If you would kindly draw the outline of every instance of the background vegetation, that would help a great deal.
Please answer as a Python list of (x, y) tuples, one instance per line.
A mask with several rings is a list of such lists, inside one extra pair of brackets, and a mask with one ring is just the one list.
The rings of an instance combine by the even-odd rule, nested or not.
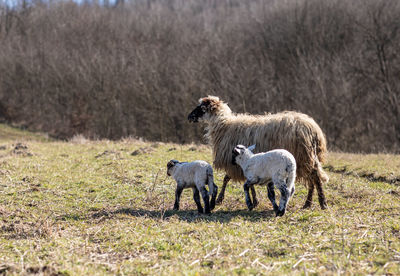
[[(242, 187), (238, 184), (229, 184), (223, 204), (215, 209), (211, 215), (198, 215), (190, 190), (185, 190), (182, 195), (180, 211), (172, 211), (175, 182), (166, 176), (166, 163), (171, 159), (188, 160), (201, 159), (211, 161), (211, 150), (205, 146), (151, 143), (128, 139), (117, 141), (89, 141), (76, 137), (70, 142), (52, 141), (45, 137), (15, 130), (0, 124), (0, 274), (17, 275), (217, 275), (313, 274), (400, 275), (400, 270), (400, 159), (399, 155), (372, 155), (329, 153), (327, 171), (331, 179), (325, 190), (329, 209), (321, 211), (316, 198), (311, 209), (301, 210), (308, 190), (302, 185), (296, 182), (296, 193), (284, 217), (275, 218), (265, 187), (256, 187), (260, 205), (249, 213), (246, 208)], [(223, 173), (215, 173), (216, 184), (222, 186)]]
[(202, 141), (202, 128), (188, 124), (186, 117), (201, 96), (209, 94), (217, 95), (229, 103), (233, 111), (255, 113), (274, 112), (287, 109), (301, 111), (314, 117), (326, 133), (330, 148), (356, 152), (400, 151), (400, 2), (395, 0), (295, 0), (291, 1), (269, 0), (184, 0), (139, 0), (128, 2), (120, 1), (114, 6), (91, 3), (77, 5), (73, 2), (39, 2), (14, 6), (0, 5), (0, 117), (17, 125), (47, 132), (53, 137), (66, 138), (81, 133), (87, 137), (115, 139), (130, 136), (151, 140), (181, 142)]
[[(400, 153), (400, 2), (395, 0), (246, 0), (164, 0), (104, 1), (23, 1), (13, 6), (0, 0), (0, 121), (49, 134), (32, 133), (0, 124), (0, 274), (82, 275), (171, 274), (199, 275), (220, 274), (400, 274), (400, 157), (394, 154), (351, 154), (330, 152), (325, 167), (331, 179), (325, 189), (329, 209), (322, 211), (316, 201), (311, 209), (301, 210), (307, 191), (300, 183), (296, 183), (296, 194), (283, 218), (275, 218), (264, 187), (257, 188), (260, 205), (250, 213), (245, 206), (241, 185), (230, 184), (224, 203), (209, 216), (197, 214), (190, 190), (183, 193), (180, 211), (172, 211), (175, 184), (166, 174), (166, 162), (171, 159), (187, 160), (202, 159), (211, 162), (210, 148), (200, 144), (176, 144), (202, 141), (202, 126), (188, 124), (186, 117), (202, 95), (216, 94), (229, 103), (234, 111), (260, 114), (288, 109), (304, 112), (314, 117), (326, 133), (331, 150)], [(221, 186), (223, 174), (216, 171), (216, 184)], [(131, 137), (140, 137), (159, 142), (144, 142)], [(71, 140), (53, 140), (52, 136)], [(109, 139), (87, 140), (83, 137)]]

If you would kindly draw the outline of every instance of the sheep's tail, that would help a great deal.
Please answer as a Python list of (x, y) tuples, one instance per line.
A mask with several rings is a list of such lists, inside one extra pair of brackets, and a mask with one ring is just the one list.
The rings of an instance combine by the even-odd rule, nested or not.
[(316, 163), (315, 165), (317, 170), (317, 174), (319, 178), (320, 178), (323, 183), (327, 183), (329, 181), (329, 177), (325, 172), (322, 167), (321, 163), (317, 160), (316, 159)]

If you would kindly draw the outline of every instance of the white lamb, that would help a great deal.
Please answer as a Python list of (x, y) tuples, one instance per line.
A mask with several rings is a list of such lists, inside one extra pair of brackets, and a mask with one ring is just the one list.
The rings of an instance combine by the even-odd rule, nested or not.
[[(203, 209), (200, 200), (199, 192), (201, 193), (204, 203), (204, 213), (209, 214), (214, 208), (218, 189), (213, 180), (213, 170), (210, 164), (204, 161), (199, 160), (191, 162), (180, 162), (176, 160), (170, 160), (167, 165), (167, 174), (173, 177), (177, 183), (175, 198), (174, 210), (179, 210), (179, 202), (182, 191), (186, 188), (192, 188), (193, 192), (193, 198), (196, 203), (199, 213), (203, 213)], [(208, 183), (209, 193), (205, 187)], [(209, 194), (212, 196), (209, 202)]]
[[(296, 162), (294, 156), (289, 152), (287, 150), (281, 149), (272, 150), (264, 153), (253, 154), (252, 150), (254, 150), (255, 145), (251, 146), (248, 148), (242, 145), (237, 145), (233, 151), (232, 163), (240, 165), (243, 171), (246, 181), (244, 185), (245, 199), (249, 210), (252, 210), (254, 206), (249, 196), (249, 188), (255, 184), (268, 184), (268, 196), (273, 206), (276, 216), (283, 216), (285, 212), (289, 199), (293, 196), (295, 190)], [(275, 198), (274, 185), (281, 191), (281, 197), (279, 207), (276, 205)]]

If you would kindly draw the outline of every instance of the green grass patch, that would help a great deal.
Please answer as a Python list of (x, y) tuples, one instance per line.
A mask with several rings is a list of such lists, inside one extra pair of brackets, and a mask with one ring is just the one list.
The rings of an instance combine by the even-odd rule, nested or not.
[[(315, 196), (313, 207), (307, 211), (301, 209), (306, 197), (306, 188), (297, 182), (296, 193), (284, 217), (275, 218), (265, 187), (256, 187), (260, 205), (249, 213), (246, 208), (241, 184), (229, 184), (223, 205), (217, 207), (210, 216), (198, 215), (190, 190), (183, 191), (180, 211), (172, 211), (175, 187), (174, 181), (166, 176), (166, 162), (171, 159), (186, 161), (201, 159), (211, 162), (211, 153), (207, 146), (146, 143), (137, 140), (107, 141), (89, 141), (82, 139), (64, 142), (35, 139), (29, 133), (0, 126), (0, 172), (0, 271), (12, 274), (32, 273), (72, 275), (135, 274), (189, 275), (230, 274), (236, 275), (259, 274), (400, 274), (400, 190), (397, 184), (373, 180), (353, 174), (329, 172), (330, 182), (325, 186), (329, 209), (320, 210)], [(384, 156), (362, 156), (331, 153), (327, 164), (337, 168), (348, 161), (352, 167), (387, 175), (378, 165)], [(218, 187), (222, 185), (223, 173), (217, 172), (215, 176)], [(400, 175), (400, 168), (393, 166), (389, 169), (395, 175)], [(395, 162), (400, 163), (400, 156), (390, 156)], [(14, 150), (19, 142), (20, 150)]]

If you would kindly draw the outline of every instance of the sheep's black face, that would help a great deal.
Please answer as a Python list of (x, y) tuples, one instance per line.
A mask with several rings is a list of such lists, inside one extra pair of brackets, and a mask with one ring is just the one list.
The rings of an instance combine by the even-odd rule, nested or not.
[(188, 116), (189, 123), (190, 122), (197, 122), (201, 120), (205, 121), (210, 120), (212, 116), (214, 116), (217, 112), (223, 106), (223, 102), (218, 99), (220, 98), (212, 96), (208, 96), (201, 99), (200, 98), (200, 103)]
[(206, 112), (207, 108), (204, 104), (203, 102), (202, 104), (198, 105), (188, 116), (188, 118), (189, 122), (193, 122), (195, 123), (199, 121), (199, 119), (203, 117)]

